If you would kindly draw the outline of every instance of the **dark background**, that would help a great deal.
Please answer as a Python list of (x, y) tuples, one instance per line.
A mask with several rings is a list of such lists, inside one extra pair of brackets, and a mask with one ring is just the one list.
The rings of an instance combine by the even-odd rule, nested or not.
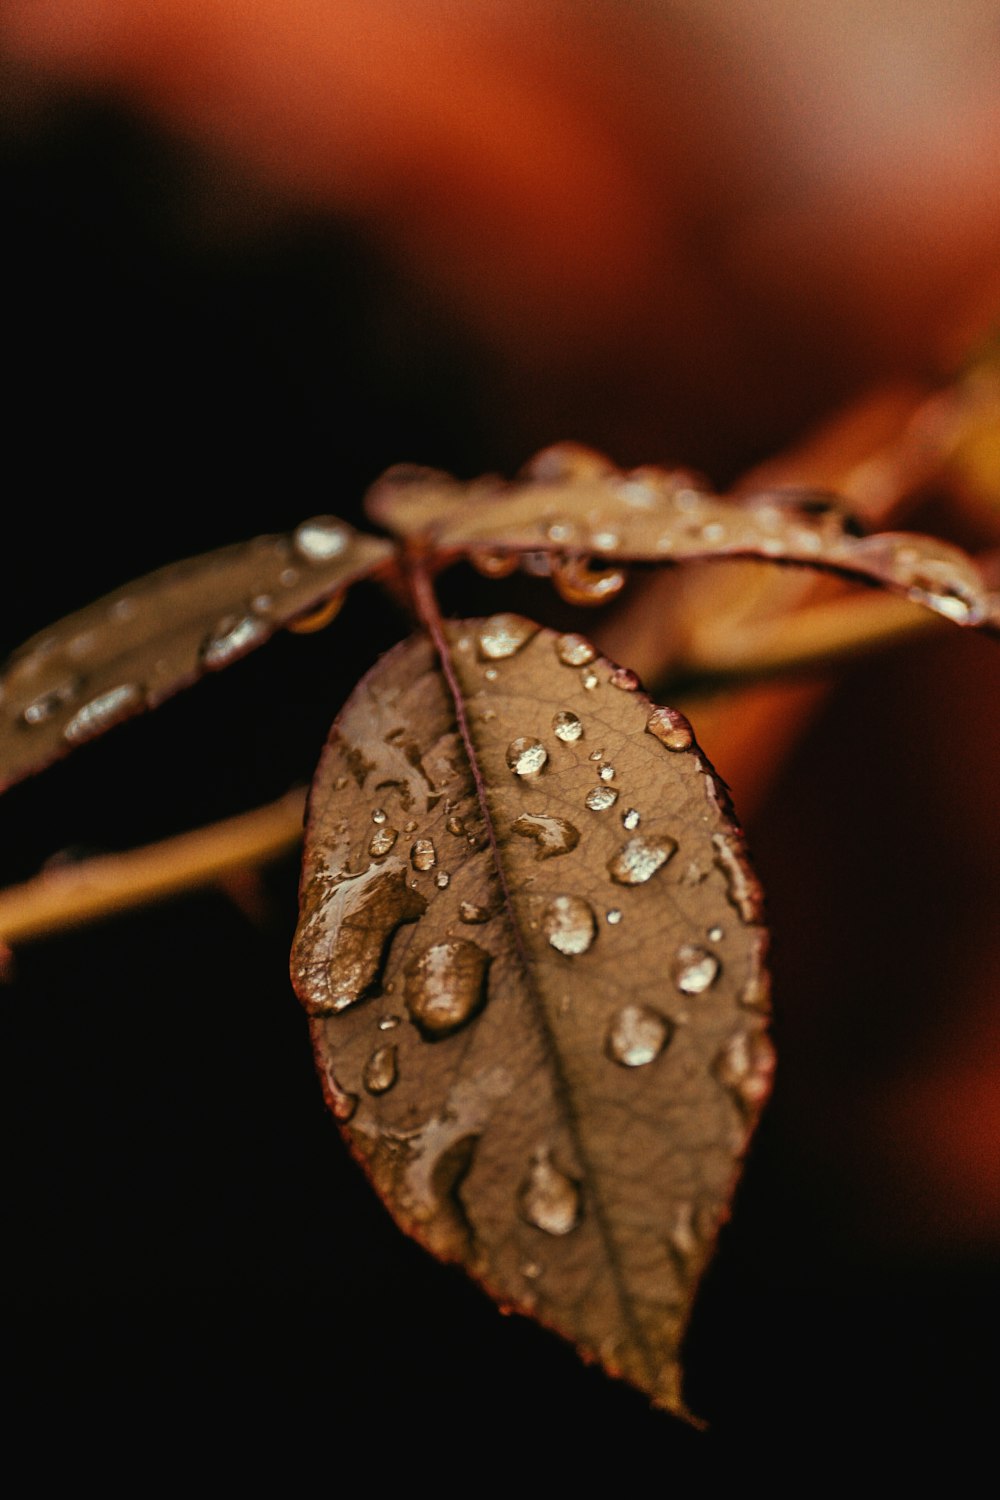
[[(869, 1113), (851, 1111), (905, 1066), (916, 1029), (920, 1066), (962, 952), (962, 902), (991, 902), (988, 856), (949, 839), (950, 791), (936, 809), (934, 776), (910, 772), (917, 740), (932, 758), (949, 747), (951, 709), (1000, 680), (987, 642), (959, 640), (915, 648), (847, 673), (752, 833), (775, 924), (780, 1081), (691, 1325), (689, 1401), (712, 1425), (707, 1437), (691, 1432), (578, 1362), (570, 1349), (519, 1318), (504, 1318), (456, 1271), (438, 1266), (397, 1232), (341, 1146), (313, 1073), (306, 1028), (286, 977), (297, 877), (291, 859), (266, 871), (251, 912), (217, 890), (23, 948), (0, 999), (5, 1228), (4, 1319), (9, 1385), (34, 1421), (82, 1419), (99, 1441), (127, 1413), (176, 1453), (203, 1429), (308, 1447), (321, 1429), (333, 1468), (347, 1458), (379, 1466), (404, 1430), (442, 1461), (459, 1439), (533, 1472), (532, 1444), (570, 1482), (594, 1460), (704, 1464), (731, 1455), (754, 1474), (795, 1437), (823, 1455), (966, 1442), (991, 1419), (997, 1396), (996, 1224), (953, 1226), (898, 1141), (864, 1146)], [(76, 96), (6, 122), (3, 140), (7, 495), (0, 651), (121, 582), (168, 561), (329, 510), (358, 521), (364, 488), (389, 463), (413, 459), (468, 474), (521, 463), (528, 434), (490, 403), (484, 352), (360, 235), (329, 217), (290, 209), (237, 179), (220, 207), (220, 169), (108, 104)], [(0, 862), (5, 883), (30, 876), (47, 858), (129, 847), (258, 804), (309, 778), (331, 719), (360, 673), (408, 628), (400, 613), (370, 587), (357, 588), (333, 629), (312, 637), (281, 636), (257, 654), (8, 794), (0, 811)], [(445, 588), (450, 607), (482, 612), (512, 592), (459, 574)], [(690, 454), (724, 482), (775, 435)], [(991, 757), (988, 713), (971, 750), (952, 748), (956, 774)], [(803, 422), (798, 398), (783, 421), (790, 437)], [(992, 812), (967, 818), (985, 842)], [(539, 589), (532, 607), (562, 618)]]

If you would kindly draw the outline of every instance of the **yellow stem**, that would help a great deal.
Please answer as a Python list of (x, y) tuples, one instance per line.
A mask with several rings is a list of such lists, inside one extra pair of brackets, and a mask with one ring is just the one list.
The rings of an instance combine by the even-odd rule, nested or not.
[(234, 871), (258, 865), (290, 851), (301, 837), (306, 790), (297, 788), (272, 804), (136, 850), (102, 856), (45, 871), (25, 883), (0, 891), (0, 950), (52, 932), (211, 883)]

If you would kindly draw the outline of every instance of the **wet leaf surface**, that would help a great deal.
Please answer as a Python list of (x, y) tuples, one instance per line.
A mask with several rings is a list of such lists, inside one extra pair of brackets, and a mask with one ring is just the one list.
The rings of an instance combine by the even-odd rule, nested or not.
[(589, 565), (589, 559), (647, 564), (736, 557), (809, 566), (880, 585), (958, 624), (998, 633), (1000, 595), (974, 560), (958, 548), (933, 538), (904, 532), (857, 536), (857, 527), (834, 494), (781, 488), (730, 501), (711, 494), (701, 480), (685, 472), (646, 468), (623, 473), (598, 454), (565, 443), (540, 453), (513, 484), (490, 477), (464, 484), (432, 470), (392, 469), (370, 491), (365, 507), (372, 518), (402, 536), (427, 536), (440, 550), (467, 552), (486, 572), (495, 572), (518, 555), (529, 569), (538, 555), (553, 554), (548, 566), (561, 593), (573, 603), (599, 603), (617, 593), (623, 580), (620, 569)]
[(389, 560), (392, 544), (359, 533), (334, 517), (322, 516), (303, 523), (290, 536), (265, 536), (166, 567), (118, 590), (35, 636), (9, 658), (0, 677), (0, 791), (141, 710), (152, 708), (205, 673), (220, 670), (262, 644), (280, 627), (308, 615), (326, 600)]
[(428, 638), (416, 637), (391, 651), (359, 685), (335, 724), (312, 791), (292, 975), (310, 1016), (318, 1064), (328, 1101), (350, 1144), (400, 1224), (436, 1255), (463, 1264), (504, 1307), (530, 1314), (674, 1411), (683, 1412), (678, 1357), (696, 1285), (713, 1247), (772, 1069), (760, 893), (724, 792), (680, 715), (660, 709), (580, 636), (562, 637), (510, 615), (446, 625), (441, 657)]

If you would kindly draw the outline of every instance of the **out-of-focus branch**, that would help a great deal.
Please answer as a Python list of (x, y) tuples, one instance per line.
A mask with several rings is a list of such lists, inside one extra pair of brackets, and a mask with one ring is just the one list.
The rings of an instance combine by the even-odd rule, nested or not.
[(269, 805), (136, 850), (101, 856), (45, 871), (25, 883), (0, 891), (0, 948), (8, 948), (57, 930), (86, 922), (218, 881), (230, 873), (265, 863), (293, 849), (301, 836), (306, 790), (297, 788)]

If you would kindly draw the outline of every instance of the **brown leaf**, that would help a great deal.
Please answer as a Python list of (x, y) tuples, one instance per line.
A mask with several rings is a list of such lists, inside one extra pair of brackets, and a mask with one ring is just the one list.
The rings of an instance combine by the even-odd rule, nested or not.
[(512, 485), (491, 477), (464, 484), (430, 470), (392, 469), (377, 482), (365, 503), (369, 516), (401, 536), (427, 536), (440, 551), (479, 554), (494, 568), (508, 555), (559, 554), (566, 560), (554, 566), (556, 580), (573, 602), (596, 602), (615, 592), (616, 570), (589, 574), (580, 561), (594, 557), (618, 563), (663, 563), (736, 557), (802, 565), (876, 583), (960, 625), (999, 631), (1000, 599), (974, 560), (956, 547), (930, 537), (900, 532), (856, 536), (854, 523), (834, 494), (792, 489), (760, 492), (732, 500), (716, 497), (694, 475), (651, 468), (622, 472), (601, 456), (567, 443), (541, 452)]
[(390, 543), (354, 531), (338, 519), (326, 515), (301, 524), (291, 536), (265, 536), (166, 567), (118, 590), (35, 636), (10, 657), (0, 678), (0, 791), (141, 710), (152, 708), (205, 673), (222, 669), (265, 642), (278, 629), (385, 563), (394, 550)]
[(506, 1307), (529, 1313), (674, 1411), (683, 1412), (677, 1356), (696, 1285), (725, 1214), (740, 1160), (769, 1085), (771, 1067), (760, 894), (724, 789), (702, 757), (683, 716), (651, 705), (631, 674), (611, 666), (581, 636), (558, 636), (515, 615), (445, 625), (440, 658), (430, 640), (417, 636), (389, 653), (359, 685), (335, 724), (312, 790), (292, 979), (308, 1011), (327, 1098), (356, 1153), (400, 1224), (435, 1254), (462, 1263)]

